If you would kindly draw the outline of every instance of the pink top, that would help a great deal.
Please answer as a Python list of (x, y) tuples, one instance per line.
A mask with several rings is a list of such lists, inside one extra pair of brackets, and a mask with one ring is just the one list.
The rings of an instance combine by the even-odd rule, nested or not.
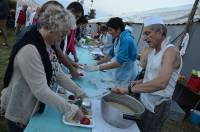
[(76, 30), (71, 30), (70, 34), (70, 38), (66, 51), (67, 54), (71, 53), (70, 52), (74, 55), (76, 53), (75, 44), (75, 40)]

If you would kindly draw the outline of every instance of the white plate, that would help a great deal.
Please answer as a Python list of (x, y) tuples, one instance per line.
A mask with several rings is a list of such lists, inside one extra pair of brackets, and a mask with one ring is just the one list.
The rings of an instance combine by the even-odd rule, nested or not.
[(63, 119), (62, 119), (64, 124), (72, 126), (84, 127), (89, 128), (93, 128), (95, 126), (94, 119), (92, 116), (90, 116), (92, 117), (88, 116), (90, 120), (90, 125), (86, 125), (78, 123), (72, 123), (65, 120), (65, 116), (63, 114)]

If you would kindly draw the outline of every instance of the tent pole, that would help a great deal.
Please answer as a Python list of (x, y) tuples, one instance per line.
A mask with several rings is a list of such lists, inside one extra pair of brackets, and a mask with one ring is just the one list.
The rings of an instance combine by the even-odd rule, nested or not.
[(172, 44), (179, 38), (183, 36), (184, 32), (183, 30), (181, 33), (177, 35), (178, 36), (174, 38), (170, 43), (172, 43)]
[(193, 7), (190, 14), (188, 18), (188, 20), (186, 24), (185, 28), (183, 32), (183, 37), (182, 35), (181, 40), (179, 46), (179, 50), (181, 50), (182, 46), (182, 42), (184, 38), (186, 33), (189, 32), (189, 29), (193, 21), (194, 16), (196, 12), (198, 6), (199, 0), (195, 0)]
[(144, 24), (142, 24), (142, 27), (139, 38), (138, 37), (137, 46), (138, 46), (140, 40), (143, 32)]

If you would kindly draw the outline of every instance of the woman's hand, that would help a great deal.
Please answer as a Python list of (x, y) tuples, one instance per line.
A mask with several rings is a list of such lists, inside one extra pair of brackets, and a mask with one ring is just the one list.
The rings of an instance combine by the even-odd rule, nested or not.
[(78, 122), (82, 119), (84, 115), (80, 108), (76, 105), (72, 103), (71, 106), (71, 111), (66, 111), (65, 116), (65, 120), (71, 122)]
[(121, 94), (127, 94), (128, 93), (128, 89), (127, 88), (123, 88), (117, 87), (116, 88), (112, 88), (112, 90), (110, 90), (114, 93)]
[(76, 68), (74, 68), (70, 70), (70, 75), (71, 73), (72, 78), (79, 78), (80, 75), (79, 74)]
[(80, 121), (84, 116), (83, 112), (79, 109), (78, 109), (74, 117), (73, 118), (74, 121)]
[(80, 66), (81, 65), (76, 62), (72, 62), (72, 64), (75, 68), (79, 68)]
[(87, 97), (85, 93), (83, 93), (79, 95), (78, 94), (77, 98), (82, 100), (86, 97)]

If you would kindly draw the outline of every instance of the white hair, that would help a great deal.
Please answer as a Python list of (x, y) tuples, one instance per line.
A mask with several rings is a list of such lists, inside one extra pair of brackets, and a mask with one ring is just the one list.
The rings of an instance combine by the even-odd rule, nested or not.
[(39, 23), (41, 27), (46, 29), (52, 32), (57, 32), (69, 30), (73, 28), (76, 24), (76, 20), (74, 16), (71, 12), (67, 10), (57, 6), (53, 5), (49, 5), (45, 10), (40, 16), (39, 19)]

